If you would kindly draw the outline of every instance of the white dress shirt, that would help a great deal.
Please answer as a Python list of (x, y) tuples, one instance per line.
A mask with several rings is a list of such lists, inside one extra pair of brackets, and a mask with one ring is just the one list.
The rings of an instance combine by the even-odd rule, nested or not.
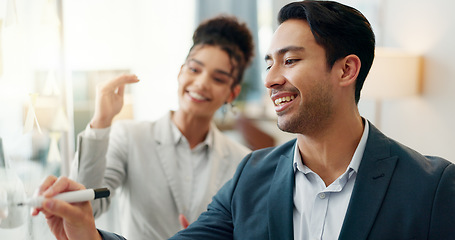
[(205, 140), (192, 149), (191, 149), (187, 140), (178, 129), (174, 123), (171, 124), (176, 150), (176, 155), (178, 171), (181, 176), (183, 176), (183, 186), (182, 193), (184, 200), (183, 209), (184, 207), (183, 214), (190, 219), (195, 219), (199, 216), (200, 212), (196, 211), (198, 208), (201, 201), (202, 203), (209, 179), (209, 151), (213, 145), (213, 132), (210, 130)]
[(340, 176), (330, 185), (326, 187), (323, 180), (313, 171), (303, 164), (297, 142), (295, 147), (294, 160), (295, 183), (294, 190), (294, 206), (293, 217), (294, 239), (299, 240), (329, 240), (338, 239), (351, 196), (357, 173), (364, 151), (368, 135), (369, 126), (368, 121), (364, 121), (365, 125), (362, 136), (349, 165), (344, 173)]

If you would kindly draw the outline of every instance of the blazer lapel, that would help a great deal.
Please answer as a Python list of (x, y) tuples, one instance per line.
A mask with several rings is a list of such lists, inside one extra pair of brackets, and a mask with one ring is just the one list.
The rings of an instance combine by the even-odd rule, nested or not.
[(269, 239), (293, 239), (293, 201), (294, 173), (292, 165), (293, 161), (293, 156), (295, 145), (289, 151), (281, 156), (278, 162), (268, 195), (268, 207)]
[(180, 175), (176, 172), (178, 168), (177, 163), (172, 153), (175, 151), (171, 132), (172, 132), (170, 124), (170, 113), (165, 116), (161, 118), (156, 122), (154, 130), (154, 137), (157, 144), (157, 154), (160, 162), (163, 168), (166, 179), (170, 187), (173, 198), (179, 213), (184, 213), (183, 200), (181, 185), (182, 180)]
[(214, 196), (218, 190), (224, 183), (224, 179), (226, 179), (226, 175), (232, 173), (226, 170), (232, 162), (229, 161), (228, 157), (228, 153), (224, 147), (224, 140), (221, 135), (222, 133), (216, 128), (215, 124), (212, 124), (211, 128), (213, 131), (213, 148), (210, 154), (209, 159), (211, 165), (210, 182), (214, 181), (216, 184), (210, 184), (209, 193), (212, 196)]
[(367, 239), (369, 233), (372, 227), (386, 193), (398, 159), (397, 155), (391, 157), (389, 139), (384, 135), (370, 123), (370, 130), (363, 158), (359, 167), (358, 173), (348, 208), (340, 234), (339, 239)]
[[(209, 160), (209, 176), (208, 181), (206, 186), (205, 195), (204, 199), (209, 200), (214, 196), (224, 183), (227, 177), (226, 175), (232, 173), (226, 169), (229, 169), (231, 163), (228, 158), (228, 153), (224, 147), (224, 142), (221, 133), (213, 123), (211, 127), (213, 135), (213, 145), (210, 151)], [(203, 200), (199, 207), (201, 212), (207, 210), (207, 205), (211, 202)]]

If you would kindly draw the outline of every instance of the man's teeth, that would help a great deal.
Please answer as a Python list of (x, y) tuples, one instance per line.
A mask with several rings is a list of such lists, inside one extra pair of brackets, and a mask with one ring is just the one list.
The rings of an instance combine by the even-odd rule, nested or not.
[(283, 103), (291, 101), (295, 99), (295, 97), (293, 94), (292, 96), (288, 96), (275, 99), (274, 101), (275, 105), (279, 105)]
[(193, 98), (194, 98), (198, 100), (206, 100), (206, 98), (199, 94), (195, 92), (189, 92), (189, 95)]

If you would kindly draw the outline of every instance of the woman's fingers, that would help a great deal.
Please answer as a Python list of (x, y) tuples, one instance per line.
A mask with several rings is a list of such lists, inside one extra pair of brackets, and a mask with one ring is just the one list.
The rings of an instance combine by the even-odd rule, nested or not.
[(38, 190), (39, 191), (34, 194), (37, 195), (42, 195), (43, 193), (44, 192), (56, 182), (58, 178), (55, 176), (51, 176), (53, 175), (46, 177), (39, 187)]
[(189, 226), (189, 223), (186, 217), (182, 214), (180, 214), (179, 217), (179, 221), (182, 227), (185, 229)]
[[(87, 224), (85, 219), (90, 219), (92, 213), (90, 209), (90, 211), (84, 211), (90, 207), (90, 202), (74, 203), (71, 204), (61, 200), (49, 198), (43, 201), (43, 212), (46, 216), (46, 218), (56, 216), (66, 220), (65, 221), (75, 226)], [(92, 221), (88, 221), (89, 223)]]
[(125, 84), (129, 84), (138, 82), (139, 80), (136, 75), (132, 74), (128, 74), (127, 76), (126, 74), (118, 77), (101, 85), (100, 89), (111, 92), (115, 91), (119, 91), (117, 90), (120, 86), (124, 86)]
[(138, 82), (139, 80), (136, 75), (122, 75), (122, 76), (101, 84), (97, 86), (96, 101), (95, 108), (95, 112), (90, 124), (92, 128), (105, 128), (111, 126), (113, 118), (120, 112), (123, 106), (123, 97), (125, 89), (125, 85), (128, 84)]
[[(38, 191), (34, 194), (35, 196), (33, 197), (39, 196), (43, 196), (47, 198), (54, 196), (57, 194), (64, 192), (84, 189), (86, 188), (82, 185), (76, 182), (70, 180), (66, 177), (61, 177), (57, 178), (56, 176), (48, 176), (42, 183), (38, 189)], [(31, 211), (31, 215), (34, 216), (38, 215), (42, 209), (41, 207), (39, 208), (33, 208)]]
[[(52, 176), (52, 175), (45, 178), (37, 190), (33, 195), (33, 197), (41, 196), (46, 191), (56, 182), (58, 178), (56, 176)], [(34, 216), (38, 215), (39, 213), (42, 209), (40, 208), (32, 208), (31, 211), (31, 215)]]
[(85, 189), (84, 185), (78, 183), (69, 179), (69, 178), (63, 176), (58, 178), (53, 182), (52, 186), (50, 186), (41, 194), (46, 197), (51, 197), (55, 195), (63, 192), (79, 190)]

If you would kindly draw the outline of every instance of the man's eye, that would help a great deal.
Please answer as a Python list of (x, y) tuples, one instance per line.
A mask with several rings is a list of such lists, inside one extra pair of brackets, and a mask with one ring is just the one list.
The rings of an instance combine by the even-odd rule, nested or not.
[(285, 65), (293, 64), (294, 63), (298, 61), (298, 59), (286, 59), (285, 61)]
[(271, 65), (266, 67), (266, 71), (269, 71), (272, 66)]

